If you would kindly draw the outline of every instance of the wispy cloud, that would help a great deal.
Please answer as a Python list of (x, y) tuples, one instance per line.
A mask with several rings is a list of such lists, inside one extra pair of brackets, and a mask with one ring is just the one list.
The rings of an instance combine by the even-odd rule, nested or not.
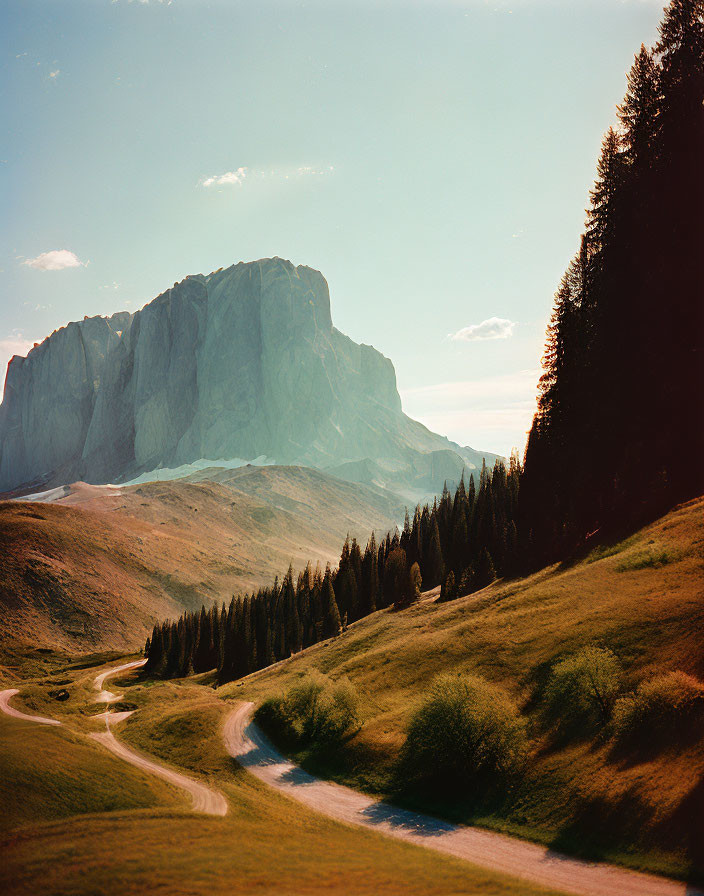
[(448, 382), (401, 390), (404, 409), (409, 415), (421, 421), (435, 431), (445, 434), (458, 443), (507, 455), (514, 446), (522, 450), (536, 407), (537, 384), (540, 374), (540, 369), (526, 369), (507, 374), (466, 381)]
[(492, 317), (481, 322), (461, 329), (454, 333), (447, 336), (450, 340), (459, 342), (480, 341), (498, 339), (506, 339), (512, 336), (516, 323), (506, 319), (496, 317)]
[(26, 300), (23, 304), (23, 307), (31, 308), (35, 311), (45, 311), (50, 309), (54, 306), (50, 303), (46, 304), (41, 304), (31, 303)]
[(247, 168), (240, 167), (235, 170), (226, 172), (222, 174), (210, 176), (202, 180), (202, 185), (206, 187), (230, 185), (240, 185), (247, 176)]
[(302, 178), (326, 176), (331, 175), (335, 170), (333, 165), (323, 166), (302, 165), (289, 167), (264, 169), (241, 167), (219, 174), (204, 177), (200, 182), (204, 188), (218, 187), (241, 186), (245, 180), (251, 181), (260, 180), (293, 180)]
[(38, 270), (49, 271), (56, 271), (71, 268), (82, 267), (86, 266), (89, 262), (82, 262), (73, 252), (66, 249), (60, 249), (42, 253), (34, 258), (25, 259), (22, 263), (25, 265)]
[(60, 69), (55, 69), (57, 70), (52, 71), (48, 74), (49, 79), (56, 80), (60, 74)]

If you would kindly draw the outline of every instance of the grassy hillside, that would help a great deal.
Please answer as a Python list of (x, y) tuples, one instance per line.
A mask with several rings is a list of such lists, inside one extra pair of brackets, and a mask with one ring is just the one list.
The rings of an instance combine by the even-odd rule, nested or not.
[[(0, 889), (5, 894), (68, 894), (84, 896), (113, 893), (207, 896), (256, 892), (268, 896), (353, 893), (371, 896), (439, 896), (482, 893), (486, 896), (538, 896), (546, 891), (371, 832), (338, 824), (309, 811), (263, 786), (225, 754), (220, 728), (229, 707), (209, 685), (208, 680), (164, 683), (121, 680), (111, 684), (137, 712), (121, 726), (119, 736), (134, 746), (206, 780), (226, 795), (231, 810), (225, 818), (196, 816), (186, 809), (182, 795), (114, 758), (86, 736), (95, 726), (89, 715), (96, 711), (92, 682), (99, 669), (57, 663), (51, 681), (27, 682), (16, 705), (34, 706), (64, 721), (64, 729), (46, 729), (13, 719), (0, 719), (3, 741), (1, 798), (11, 808), (0, 832)], [(60, 704), (48, 692), (61, 679), (71, 696)]]
[(7, 835), (27, 825), (45, 821), (72, 818), (81, 815), (138, 808), (174, 805), (178, 800), (178, 794), (159, 780), (124, 764), (88, 739), (64, 728), (42, 727), (1, 715), (0, 720), (0, 799), (3, 809), (0, 819), (0, 836)]
[[(334, 678), (348, 677), (362, 698), (364, 725), (344, 747), (328, 752), (302, 752), (296, 757), (313, 770), (358, 787), (409, 802), (454, 819), (475, 823), (545, 842), (567, 851), (677, 875), (703, 875), (704, 731), (684, 743), (644, 744), (640, 750), (617, 748), (605, 736), (560, 736), (544, 718), (542, 695), (552, 665), (587, 644), (611, 648), (623, 667), (623, 689), (631, 689), (657, 670), (681, 670), (704, 679), (704, 580), (704, 499), (684, 505), (620, 544), (602, 546), (578, 562), (551, 567), (525, 579), (498, 582), (480, 592), (451, 603), (436, 604), (437, 593), (428, 593), (420, 603), (402, 612), (382, 611), (357, 623), (336, 640), (320, 644), (291, 659), (222, 690), (227, 696), (258, 701), (281, 692), (314, 668)], [(399, 788), (394, 772), (410, 717), (436, 673), (472, 671), (510, 691), (527, 717), (532, 748), (527, 771), (509, 798), (473, 801), (471, 797), (446, 797)]]
[(247, 467), (236, 470), (204, 472), (194, 481), (155, 482), (136, 486), (101, 488), (77, 483), (66, 497), (52, 503), (0, 502), (0, 543), (2, 547), (2, 575), (0, 579), (0, 643), (7, 654), (9, 641), (82, 652), (106, 648), (128, 650), (142, 644), (155, 619), (163, 619), (266, 583), (283, 574), (291, 561), (299, 568), (308, 560), (335, 561), (347, 532), (364, 540), (373, 528), (383, 532), (394, 525), (402, 512), (395, 499), (380, 491), (346, 483), (312, 470), (296, 467)]

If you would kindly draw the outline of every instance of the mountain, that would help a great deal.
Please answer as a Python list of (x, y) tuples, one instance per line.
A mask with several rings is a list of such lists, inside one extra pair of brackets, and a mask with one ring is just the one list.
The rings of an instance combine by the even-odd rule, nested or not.
[(23, 357), (10, 360), (0, 414), (0, 492), (47, 488), (78, 480), (94, 483), (121, 483), (162, 468), (176, 468), (206, 459), (221, 460), (267, 458), (279, 464), (297, 464), (333, 470), (343, 478), (392, 487), (410, 502), (442, 489), (442, 479), (432, 472), (474, 470), (497, 456), (460, 447), (403, 414), (392, 362), (369, 345), (357, 344), (333, 327), (327, 281), (318, 271), (276, 258), (238, 264), (211, 274), (188, 276), (134, 314), (122, 312), (107, 318), (86, 318), (58, 330)]
[(336, 563), (347, 532), (365, 543), (370, 531), (386, 532), (402, 518), (403, 506), (378, 490), (345, 482), (316, 470), (297, 467), (244, 467), (234, 470), (204, 470), (185, 479), (128, 486), (96, 486), (82, 483), (56, 488), (29, 501), (0, 501), (0, 607), (0, 647), (17, 642), (71, 650), (132, 649), (142, 644), (154, 622), (217, 601), (229, 601), (232, 594), (256, 588), (284, 574), (290, 562), (300, 571), (307, 561)]

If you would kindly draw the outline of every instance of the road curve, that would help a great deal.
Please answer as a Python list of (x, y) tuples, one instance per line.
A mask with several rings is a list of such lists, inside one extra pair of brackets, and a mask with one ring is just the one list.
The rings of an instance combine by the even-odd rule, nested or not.
[(8, 704), (11, 697), (19, 693), (19, 689), (13, 688), (0, 691), (0, 710), (9, 716), (31, 722), (44, 725), (56, 726), (61, 725), (60, 721), (41, 716), (30, 715), (13, 708)]
[[(222, 794), (135, 751), (116, 739), (111, 729), (111, 716), (115, 717), (115, 722), (124, 718), (130, 713), (108, 713), (100, 715), (105, 718), (106, 732), (91, 733), (92, 737), (120, 758), (136, 767), (165, 780), (169, 783), (185, 791), (191, 796), (193, 811), (209, 815), (222, 816), (227, 815), (228, 807), (226, 799)], [(102, 689), (106, 678), (143, 666), (146, 660), (138, 660), (110, 669), (95, 678), (95, 688), (100, 692), (95, 701), (100, 703), (111, 702), (105, 698), (106, 692)]]
[(251, 721), (253, 703), (246, 703), (237, 707), (227, 719), (223, 733), (226, 747), (230, 755), (260, 780), (321, 813), (339, 821), (362, 826), (466, 860), (476, 865), (578, 896), (704, 896), (701, 891), (689, 885), (600, 863), (590, 863), (558, 854), (543, 846), (480, 829), (455, 825), (395, 807), (345, 787), (315, 778), (281, 756)]
[[(107, 670), (96, 677), (94, 681), (94, 685), (95, 689), (102, 693), (110, 693), (103, 690), (103, 685), (106, 679), (130, 670), (141, 667), (147, 663), (146, 659), (136, 660)], [(96, 698), (96, 702), (105, 702), (100, 695)]]

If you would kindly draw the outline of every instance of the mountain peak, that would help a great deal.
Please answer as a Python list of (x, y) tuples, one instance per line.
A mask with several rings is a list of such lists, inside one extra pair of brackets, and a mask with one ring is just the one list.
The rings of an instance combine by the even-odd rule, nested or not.
[(278, 258), (267, 258), (185, 278), (133, 314), (123, 311), (108, 317), (91, 317), (57, 330), (30, 353), (21, 365), (12, 365), (0, 414), (0, 491), (15, 489), (28, 483), (59, 484), (80, 479), (95, 483), (123, 481), (160, 467), (174, 468), (203, 458), (248, 460), (263, 455), (281, 462), (329, 468), (369, 458), (393, 470), (407, 466), (413, 453), (458, 448), (403, 415), (392, 362), (371, 346), (357, 344), (333, 327), (328, 284), (319, 271)]

